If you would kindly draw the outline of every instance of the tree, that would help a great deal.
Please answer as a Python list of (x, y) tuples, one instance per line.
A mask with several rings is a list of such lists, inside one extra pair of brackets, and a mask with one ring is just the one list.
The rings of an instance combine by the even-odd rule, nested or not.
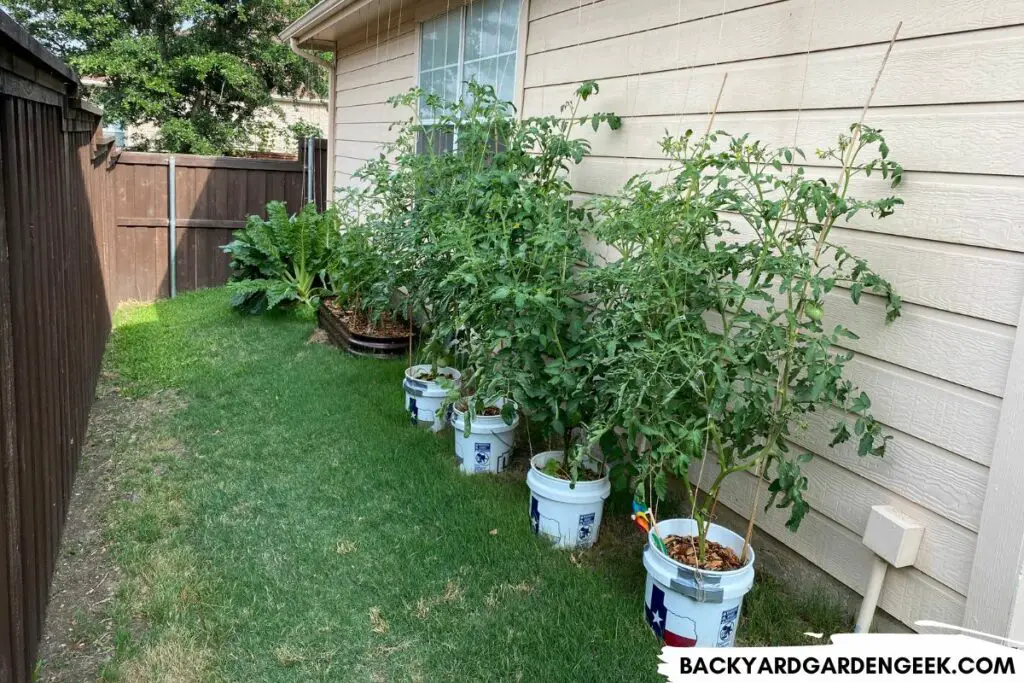
[(155, 143), (160, 150), (184, 153), (222, 153), (253, 146), (273, 123), (254, 115), (261, 109), (274, 108), (271, 93), (294, 96), (306, 92), (326, 95), (325, 77), (321, 70), (293, 54), (288, 46), (275, 41), (275, 35), (315, 3), (311, 0), (27, 0), (4, 0), (13, 17), (81, 74), (103, 78), (107, 86), (90, 93), (104, 108), (106, 120), (129, 125), (151, 123), (159, 128)]

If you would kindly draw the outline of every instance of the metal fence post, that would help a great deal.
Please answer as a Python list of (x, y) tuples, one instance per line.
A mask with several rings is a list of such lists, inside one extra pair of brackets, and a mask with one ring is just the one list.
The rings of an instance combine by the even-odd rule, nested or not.
[(168, 235), (169, 243), (169, 290), (171, 299), (176, 297), (176, 184), (175, 159), (174, 155), (168, 155), (168, 193), (169, 231)]
[(306, 141), (306, 161), (307, 183), (307, 202), (316, 202), (313, 194), (314, 190), (314, 164), (313, 160), (314, 138), (308, 137)]

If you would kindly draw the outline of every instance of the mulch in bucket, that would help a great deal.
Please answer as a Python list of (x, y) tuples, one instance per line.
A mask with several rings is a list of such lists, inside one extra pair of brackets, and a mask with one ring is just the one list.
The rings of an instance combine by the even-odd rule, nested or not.
[(676, 562), (700, 569), (715, 571), (729, 571), (742, 568), (743, 564), (737, 554), (732, 549), (714, 541), (707, 540), (705, 548), (705, 560), (704, 564), (698, 564), (697, 556), (699, 548), (698, 536), (685, 536), (670, 535), (665, 538), (666, 553)]

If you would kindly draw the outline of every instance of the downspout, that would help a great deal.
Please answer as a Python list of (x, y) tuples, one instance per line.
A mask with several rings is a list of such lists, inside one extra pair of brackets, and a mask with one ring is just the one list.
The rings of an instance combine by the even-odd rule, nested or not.
[(324, 68), (328, 71), (329, 86), (328, 91), (328, 130), (324, 132), (327, 137), (327, 162), (324, 194), (332, 203), (334, 196), (335, 140), (336, 93), (335, 95), (336, 73), (335, 65), (314, 54), (300, 48), (296, 36), (289, 39), (289, 46), (292, 52), (301, 58), (317, 66)]

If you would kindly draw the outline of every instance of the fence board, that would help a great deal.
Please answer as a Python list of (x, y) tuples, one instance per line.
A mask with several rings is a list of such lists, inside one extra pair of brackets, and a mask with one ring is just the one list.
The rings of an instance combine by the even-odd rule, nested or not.
[[(229, 276), (228, 260), (219, 247), (231, 240), (231, 231), (243, 227), (248, 214), (265, 215), (265, 203), (272, 200), (284, 201), (292, 212), (298, 211), (308, 198), (305, 165), (306, 147), (303, 141), (299, 145), (297, 161), (175, 155), (176, 265), (176, 289), (180, 292), (224, 284)], [(124, 152), (120, 155), (114, 172), (117, 195), (111, 278), (115, 284), (113, 305), (128, 300), (151, 300), (169, 295), (168, 248), (168, 154)], [(326, 204), (326, 140), (314, 140), (314, 199), (321, 210)]]
[[(5, 561), (0, 569), (0, 679), (28, 680), (33, 667), (36, 648), (41, 634), (50, 579), (54, 570), (77, 457), (80, 449), (109, 320), (97, 239), (106, 236), (92, 221), (104, 211), (92, 208), (89, 191), (102, 189), (101, 183), (86, 184), (85, 176), (98, 172), (90, 167), (92, 135), (76, 133), (66, 122), (64, 108), (2, 95), (0, 101), (0, 318), (0, 494), (4, 512), (0, 529)], [(101, 193), (97, 201), (110, 201), (110, 193)]]
[[(94, 112), (77, 108), (76, 82), (70, 72), (55, 72), (41, 48), (0, 12), (0, 188), (0, 513), (0, 681), (30, 680), (43, 627), (50, 580), (58, 558), (60, 538), (110, 320), (106, 286), (117, 284), (104, 269), (104, 255), (116, 253), (112, 235), (115, 197), (127, 201), (127, 194), (115, 192), (104, 149), (93, 161), (98, 119)], [(35, 89), (7, 89), (6, 64), (29, 64), (22, 78), (36, 78)], [(57, 97), (21, 97), (49, 88)]]
[[(22, 597), (21, 546), (20, 539), (21, 515), (16, 428), (16, 422), (8, 418), (15, 414), (14, 393), (14, 357), (12, 345), (12, 309), (10, 285), (10, 265), (7, 235), (7, 216), (4, 187), (0, 187), (0, 413), (5, 419), (0, 420), (0, 502), (3, 510), (0, 538), (4, 552), (4, 560), (0, 565), (0, 607), (8, 617), (0, 620), (0, 677), (4, 680), (20, 680), (25, 673), (20, 655), (25, 649)], [(0, 144), (0, 168), (5, 168), (5, 151)], [(0, 113), (0, 119), (6, 120), (6, 111)], [(9, 101), (4, 101), (1, 106), (6, 110)]]

